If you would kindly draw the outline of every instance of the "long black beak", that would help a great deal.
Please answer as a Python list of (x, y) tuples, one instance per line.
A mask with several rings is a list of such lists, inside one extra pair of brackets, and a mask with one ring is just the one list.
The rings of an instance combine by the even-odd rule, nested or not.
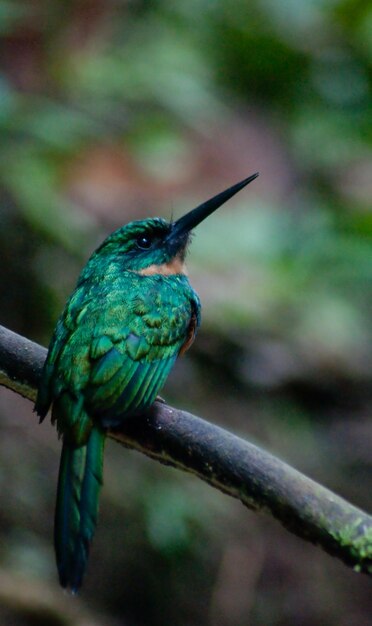
[(174, 223), (169, 237), (172, 241), (181, 240), (206, 218), (232, 197), (252, 181), (259, 176), (258, 172), (240, 182), (234, 185), (195, 208), (183, 216)]

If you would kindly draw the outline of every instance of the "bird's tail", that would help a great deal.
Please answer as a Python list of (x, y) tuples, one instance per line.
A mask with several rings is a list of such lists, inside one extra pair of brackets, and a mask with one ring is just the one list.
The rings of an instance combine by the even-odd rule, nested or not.
[(105, 432), (97, 427), (93, 427), (86, 445), (77, 447), (64, 440), (60, 464), (56, 505), (54, 539), (58, 571), (61, 585), (76, 593), (81, 585), (88, 558), (90, 545), (93, 537), (97, 521), (99, 495), (102, 483)]

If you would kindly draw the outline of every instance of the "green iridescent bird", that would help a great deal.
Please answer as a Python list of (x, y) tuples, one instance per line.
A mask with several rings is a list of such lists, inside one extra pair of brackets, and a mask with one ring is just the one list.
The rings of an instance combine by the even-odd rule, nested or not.
[(76, 592), (81, 585), (97, 520), (99, 494), (102, 483), (104, 444), (107, 428), (117, 426), (130, 415), (138, 413), (152, 404), (176, 360), (191, 345), (200, 321), (200, 303), (185, 274), (185, 254), (192, 229), (258, 175), (254, 174), (191, 211), (173, 223), (155, 218), (132, 222), (112, 233), (93, 254), (85, 266), (56, 326), (43, 371), (35, 408), (42, 422), (52, 404), (52, 422), (57, 424), (58, 433), (63, 439), (56, 504), (54, 541), (60, 584)]

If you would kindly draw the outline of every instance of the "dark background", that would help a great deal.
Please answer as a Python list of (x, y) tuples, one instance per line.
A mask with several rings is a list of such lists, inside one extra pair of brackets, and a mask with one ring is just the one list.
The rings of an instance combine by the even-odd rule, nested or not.
[[(259, 169), (261, 177), (199, 228), (190, 251), (189, 278), (203, 300), (203, 325), (193, 349), (176, 365), (163, 393), (167, 400), (223, 426), (269, 450), (362, 508), (371, 509), (371, 328), (370, 323), (372, 263), (370, 198), (372, 185), (371, 114), (372, 11), (368, 3), (360, 0), (237, 0), (69, 1), (61, 2), (0, 0), (0, 322), (46, 346), (57, 318), (85, 260), (106, 234), (129, 220), (153, 215), (176, 216)], [(100, 520), (83, 591), (78, 599), (63, 595), (57, 584), (52, 545), (53, 514), (60, 444), (49, 422), (39, 427), (30, 403), (10, 392), (0, 390), (0, 623), (8, 626), (68, 624), (148, 626), (366, 626), (372, 623), (371, 581), (283, 530), (274, 520), (253, 513), (190, 476), (166, 468), (110, 442), (107, 447)]]

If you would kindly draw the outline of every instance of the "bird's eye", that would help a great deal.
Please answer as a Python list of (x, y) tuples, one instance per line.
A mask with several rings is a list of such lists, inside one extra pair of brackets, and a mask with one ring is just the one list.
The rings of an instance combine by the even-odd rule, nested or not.
[(143, 250), (147, 250), (151, 247), (153, 242), (151, 237), (144, 235), (140, 235), (136, 240), (137, 247)]

